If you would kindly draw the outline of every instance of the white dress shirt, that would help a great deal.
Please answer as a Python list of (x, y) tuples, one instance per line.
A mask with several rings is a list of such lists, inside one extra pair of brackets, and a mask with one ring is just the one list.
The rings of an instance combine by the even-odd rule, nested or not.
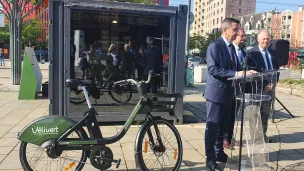
[(237, 45), (233, 43), (234, 47), (235, 47), (238, 59), (240, 63), (243, 63), (244, 59), (244, 58), (243, 54), (241, 50), (238, 46), (239, 45)]

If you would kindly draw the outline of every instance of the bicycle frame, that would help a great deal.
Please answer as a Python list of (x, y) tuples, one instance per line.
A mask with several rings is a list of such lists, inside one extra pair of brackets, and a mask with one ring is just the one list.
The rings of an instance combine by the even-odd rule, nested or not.
[[(150, 103), (153, 103), (150, 99), (145, 97), (141, 97), (139, 101), (136, 105), (128, 119), (119, 133), (111, 137), (105, 138), (102, 137), (102, 134), (99, 127), (96, 116), (98, 114), (91, 104), (88, 93), (85, 86), (82, 86), (83, 92), (84, 92), (89, 109), (89, 111), (84, 113), (85, 117), (70, 129), (63, 134), (57, 141), (59, 146), (57, 147), (64, 146), (66, 146), (61, 148), (63, 149), (68, 150), (82, 149), (86, 149), (90, 148), (89, 145), (100, 145), (111, 144), (116, 142), (120, 140), (126, 133), (129, 129), (135, 118), (142, 110), (147, 104), (151, 107)], [(75, 140), (71, 138), (71, 139), (64, 140), (67, 136), (79, 127), (84, 126), (82, 125), (86, 125), (88, 129), (90, 135), (90, 139), (86, 140)], [(73, 146), (68, 146), (71, 145)]]

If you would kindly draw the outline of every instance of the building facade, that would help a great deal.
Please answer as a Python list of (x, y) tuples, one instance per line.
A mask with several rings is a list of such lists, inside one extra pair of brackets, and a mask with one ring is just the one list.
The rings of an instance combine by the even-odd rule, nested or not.
[(256, 9), (256, 0), (195, 0), (194, 3), (194, 17), (195, 19), (193, 25), (193, 33), (200, 35), (205, 35), (203, 34), (213, 32), (219, 30), (221, 22), (224, 18), (241, 16), (254, 13)]
[[(290, 10), (286, 10), (282, 12), (275, 10), (267, 12), (258, 13), (252, 14), (236, 17), (236, 18), (240, 20), (241, 26), (245, 31), (247, 35), (252, 35), (258, 33), (258, 31), (263, 29), (267, 30), (270, 34), (272, 39), (284, 39), (290, 41), (290, 47), (295, 48), (304, 47), (304, 6), (300, 6), (299, 11), (295, 12)], [(254, 38), (253, 35), (249, 38)]]
[(279, 28), (274, 27), (271, 29), (276, 30), (280, 30), (280, 31), (276, 36), (275, 38), (285, 39), (290, 41), (290, 47), (295, 48), (304, 47), (304, 6), (299, 6), (299, 11), (295, 12), (288, 10), (286, 10), (280, 14), (274, 16), (274, 18), (278, 18), (280, 20), (279, 24)]

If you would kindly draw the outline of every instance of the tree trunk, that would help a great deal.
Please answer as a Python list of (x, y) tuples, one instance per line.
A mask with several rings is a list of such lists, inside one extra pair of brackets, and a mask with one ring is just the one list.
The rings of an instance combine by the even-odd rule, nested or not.
[(20, 21), (20, 15), (18, 11), (18, 4), (14, 3), (13, 5), (12, 12), (12, 17), (10, 23), (10, 49), (11, 69), (11, 84), (14, 85), (20, 85), (21, 75), (21, 62), (22, 64), (21, 57), (21, 46), (22, 34), (21, 36), (22, 30), (22, 26), (21, 28), (22, 22), (17, 22)]

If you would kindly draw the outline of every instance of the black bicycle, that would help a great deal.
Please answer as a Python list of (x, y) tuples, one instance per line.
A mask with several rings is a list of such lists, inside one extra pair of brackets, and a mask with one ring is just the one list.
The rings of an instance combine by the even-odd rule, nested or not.
[[(124, 80), (115, 83), (115, 84), (128, 83), (135, 84), (141, 97), (130, 116), (118, 134), (112, 137), (107, 138), (103, 137), (96, 118), (97, 113), (91, 104), (89, 96), (86, 87), (91, 86), (92, 82), (87, 80), (82, 80), (66, 79), (66, 87), (76, 86), (80, 86), (84, 92), (89, 109), (90, 110), (84, 113), (84, 117), (81, 121), (76, 122), (66, 117), (60, 116), (47, 116), (39, 118), (34, 121), (26, 127), (18, 135), (18, 139), (21, 140), (20, 149), (20, 159), (22, 167), (26, 171), (63, 170), (68, 171), (72, 170), (77, 171), (81, 171), (89, 157), (91, 163), (96, 169), (105, 170), (111, 167), (112, 163), (116, 163), (117, 169), (120, 164), (120, 159), (115, 160), (112, 150), (106, 145), (114, 143), (120, 140), (126, 134), (137, 115), (141, 113), (146, 113), (146, 120), (140, 128), (135, 141), (135, 160), (138, 167), (143, 171), (154, 170), (169, 170), (176, 171), (180, 168), (182, 159), (183, 151), (181, 138), (177, 129), (168, 121), (159, 117), (154, 117), (150, 112), (168, 112), (174, 115), (174, 107), (178, 98), (182, 96), (179, 94), (164, 94), (160, 97), (170, 99), (168, 103), (161, 102), (157, 103), (153, 101), (142, 90), (142, 85), (150, 82), (152, 74), (150, 71), (148, 81), (144, 81), (138, 82), (132, 79)], [(87, 127), (87, 132), (84, 130), (83, 126)]]
[[(104, 83), (99, 87), (94, 83), (91, 84), (87, 86), (87, 90), (89, 95), (96, 99), (99, 99), (101, 95), (103, 95), (104, 92), (108, 92), (109, 96), (116, 102), (122, 104), (127, 103), (131, 100), (132, 96), (132, 87), (131, 85), (126, 83), (113, 85), (115, 81), (121, 80), (126, 78), (126, 74), (118, 70), (111, 70), (110, 74)], [(70, 88), (70, 103), (78, 105), (84, 103), (86, 100), (85, 96), (82, 90), (83, 89), (78, 89), (78, 87), (74, 85), (73, 84)], [(109, 67), (106, 67), (106, 70), (110, 70)]]

